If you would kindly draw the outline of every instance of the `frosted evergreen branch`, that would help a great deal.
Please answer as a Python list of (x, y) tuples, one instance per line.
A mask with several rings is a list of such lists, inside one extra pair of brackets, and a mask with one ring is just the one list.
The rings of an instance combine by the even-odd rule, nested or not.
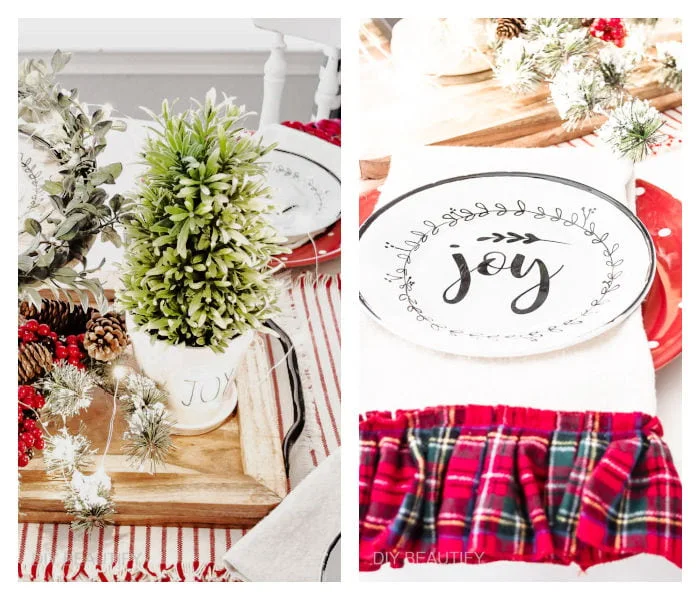
[(503, 42), (496, 56), (494, 67), (494, 74), (502, 86), (517, 94), (526, 94), (534, 91), (544, 82), (543, 74), (538, 70), (536, 58), (531, 52), (526, 41), (520, 37), (516, 37)]
[(588, 34), (586, 28), (577, 30), (567, 31), (557, 37), (546, 40), (537, 53), (537, 63), (542, 72), (549, 77), (554, 77), (557, 73), (571, 58), (578, 57), (591, 56), (599, 44), (597, 40)]
[(45, 469), (48, 475), (52, 477), (64, 479), (71, 476), (76, 471), (82, 470), (90, 466), (95, 450), (91, 448), (90, 441), (81, 433), (72, 436), (64, 426), (59, 432), (46, 438), (46, 443), (43, 453), (43, 458)]
[(90, 373), (67, 363), (56, 364), (48, 376), (40, 381), (39, 385), (44, 392), (46, 403), (41, 413), (51, 419), (59, 418), (64, 421), (76, 415), (82, 410), (88, 408), (92, 400), (92, 392), (94, 388), (94, 381)]
[(168, 456), (174, 449), (172, 438), (173, 419), (166, 407), (168, 395), (150, 379), (137, 373), (132, 373), (126, 379), (125, 383), (127, 391), (121, 398), (121, 404), (128, 425), (124, 435), (125, 443), (122, 448), (129, 458), (131, 463), (139, 470), (147, 469), (151, 474), (164, 465)]
[(96, 527), (101, 528), (112, 522), (112, 515), (116, 512), (112, 494), (112, 484), (110, 478), (101, 468), (91, 475), (84, 475), (78, 471), (74, 472), (70, 481), (67, 485), (67, 490), (64, 502), (66, 512), (74, 518), (71, 527), (76, 530), (90, 530)]
[(552, 82), (550, 88), (552, 99), (561, 117), (565, 122), (565, 127), (570, 130), (580, 126), (584, 122), (605, 109), (610, 102), (613, 95), (613, 89), (606, 84), (603, 76), (599, 70), (590, 68), (579, 58), (573, 58), (557, 73)]
[(646, 101), (633, 98), (611, 112), (607, 120), (597, 132), (603, 141), (608, 144), (616, 155), (637, 162), (647, 157), (654, 147), (662, 142), (666, 136), (661, 131), (664, 122), (659, 112)]

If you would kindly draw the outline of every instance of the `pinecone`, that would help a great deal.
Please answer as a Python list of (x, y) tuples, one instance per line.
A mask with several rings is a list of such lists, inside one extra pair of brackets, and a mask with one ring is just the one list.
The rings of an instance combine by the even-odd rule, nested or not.
[(19, 314), (26, 319), (33, 319), (46, 324), (59, 335), (65, 335), (78, 334), (83, 332), (87, 323), (95, 314), (99, 314), (95, 308), (88, 308), (86, 312), (80, 304), (74, 304), (72, 308), (67, 301), (51, 299), (43, 299), (40, 311), (32, 303), (24, 301), (20, 304)]
[(53, 357), (51, 352), (46, 346), (39, 342), (28, 342), (21, 344), (18, 348), (18, 384), (23, 385), (32, 383), (37, 379), (42, 376), (53, 368)]
[(85, 349), (91, 358), (101, 361), (110, 361), (116, 358), (125, 349), (129, 342), (124, 319), (118, 313), (110, 312), (103, 315), (95, 314), (87, 324), (84, 342)]
[(496, 34), (498, 38), (502, 40), (517, 37), (525, 30), (525, 18), (497, 18)]

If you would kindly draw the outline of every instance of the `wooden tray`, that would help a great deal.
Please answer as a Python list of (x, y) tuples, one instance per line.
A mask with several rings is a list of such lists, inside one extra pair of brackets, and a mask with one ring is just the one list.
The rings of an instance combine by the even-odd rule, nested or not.
[[(580, 127), (570, 131), (563, 127), (561, 118), (549, 97), (548, 86), (542, 86), (537, 92), (524, 96), (518, 96), (501, 87), (490, 71), (469, 75), (436, 78), (435, 82), (437, 110), (427, 112), (421, 122), (412, 124), (410, 139), (404, 139), (408, 134), (402, 130), (402, 144), (464, 146), (544, 147), (590, 134), (604, 122), (602, 117), (589, 120)], [(647, 100), (661, 112), (679, 106), (682, 101), (682, 95), (653, 81), (652, 65), (647, 63), (639, 67), (628, 90), (635, 96)], [(384, 179), (389, 171), (390, 155), (361, 156), (360, 167), (362, 180)], [(380, 135), (384, 150), (393, 147), (392, 140)], [(680, 39), (680, 34), (673, 34), (668, 39)], [(362, 93), (372, 94), (371, 88)], [(374, 151), (383, 154), (378, 146)], [(378, 104), (382, 98), (376, 98)]]
[[(105, 464), (106, 469), (112, 480), (117, 512), (113, 522), (122, 525), (159, 525), (237, 527), (244, 528), (252, 526), (277, 505), (287, 493), (287, 480), (284, 468), (275, 399), (267, 373), (268, 361), (261, 344), (256, 338), (236, 376), (239, 395), (237, 411), (219, 428), (209, 433), (193, 437), (175, 436), (176, 447), (166, 468), (154, 475), (137, 472), (119, 452), (125, 423), (121, 415), (117, 415), (113, 440)], [(70, 522), (71, 518), (63, 511), (62, 486), (45, 475), (41, 458), (36, 458), (23, 470), (20, 488), (20, 522)], [(98, 451), (96, 456), (101, 457), (107, 435), (113, 396), (99, 390), (90, 408), (80, 416), (87, 427), (86, 434)]]

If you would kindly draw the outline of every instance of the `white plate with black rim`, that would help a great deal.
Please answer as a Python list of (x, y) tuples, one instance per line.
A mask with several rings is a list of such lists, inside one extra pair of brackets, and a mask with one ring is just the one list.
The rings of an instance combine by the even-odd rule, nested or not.
[(371, 316), (389, 330), (415, 344), (458, 355), (485, 357), (510, 357), (531, 355), (564, 348), (597, 336), (627, 318), (643, 300), (651, 285), (656, 263), (652, 241), (644, 226), (626, 206), (608, 195), (579, 182), (543, 174), (523, 172), (487, 172), (449, 178), (416, 188), (387, 203), (368, 219), (360, 230), (360, 300)]
[(267, 183), (272, 191), (272, 202), (276, 208), (268, 219), (281, 235), (285, 236), (291, 246), (305, 242), (337, 221), (340, 216), (340, 148), (308, 134), (280, 125), (272, 125), (259, 130), (265, 144), (276, 143), (277, 147), (264, 158), (268, 164)]

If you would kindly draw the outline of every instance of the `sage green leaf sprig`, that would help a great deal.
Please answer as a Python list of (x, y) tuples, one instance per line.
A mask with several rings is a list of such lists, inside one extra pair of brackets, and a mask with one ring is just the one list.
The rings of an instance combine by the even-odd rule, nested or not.
[(110, 198), (103, 185), (113, 184), (122, 171), (121, 163), (99, 165), (98, 158), (107, 145), (106, 135), (112, 130), (124, 131), (126, 124), (111, 117), (111, 107), (105, 105), (90, 110), (86, 104), (80, 102), (77, 89), (65, 90), (56, 81), (55, 77), (69, 61), (71, 55), (57, 50), (48, 66), (43, 60), (29, 59), (20, 64), (18, 86), (18, 130), (46, 153), (57, 166), (57, 174), (46, 180), (42, 179), (29, 162), (21, 164), (36, 187), (33, 202), (51, 207), (41, 218), (28, 216), (20, 226), (19, 234), (21, 251), (18, 256), (18, 276), (20, 293), (39, 306), (41, 301), (37, 288), (46, 286), (56, 295), (68, 289), (78, 294), (85, 308), (91, 294), (99, 303), (104, 300), (99, 280), (89, 276), (92, 271), (74, 268), (79, 263), (85, 264), (85, 257), (96, 236), (120, 246), (121, 240), (115, 227), (128, 212), (128, 204), (121, 195), (115, 194)]
[(264, 330), (264, 321), (275, 314), (278, 289), (270, 264), (271, 257), (284, 251), (278, 244), (284, 240), (268, 222), (267, 216), (273, 209), (265, 181), (266, 167), (263, 157), (273, 148), (245, 131), (241, 122), (249, 115), (228, 96), (218, 103), (213, 89), (208, 92), (204, 104), (197, 102), (183, 113), (173, 114), (168, 102), (164, 100), (160, 116), (147, 111), (156, 123), (146, 142), (142, 156), (147, 169), (136, 193), (134, 215), (127, 222), (127, 242), (122, 278), (124, 288), (119, 297), (122, 306), (131, 313), (136, 323), (153, 337), (175, 344), (210, 347), (221, 352), (231, 339), (250, 330)]

